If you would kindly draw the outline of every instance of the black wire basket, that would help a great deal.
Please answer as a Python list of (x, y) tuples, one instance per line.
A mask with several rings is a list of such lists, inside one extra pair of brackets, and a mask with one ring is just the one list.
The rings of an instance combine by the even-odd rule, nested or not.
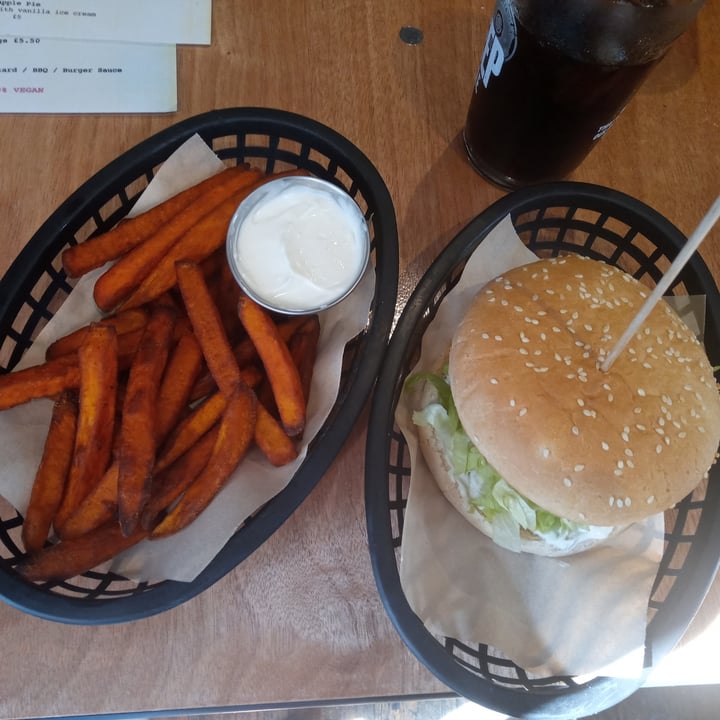
[(362, 208), (369, 225), (376, 286), (365, 330), (346, 346), (339, 395), (326, 421), (311, 442), (305, 460), (285, 488), (247, 520), (194, 581), (186, 583), (172, 581), (134, 582), (109, 572), (93, 572), (58, 583), (28, 583), (12, 569), (25, 556), (20, 538), (23, 518), (10, 504), (0, 502), (0, 597), (20, 609), (48, 619), (77, 624), (122, 623), (157, 613), (182, 603), (206, 589), (250, 555), (292, 514), (320, 479), (347, 438), (375, 383), (393, 320), (397, 292), (398, 258), (397, 230), (393, 203), (384, 182), (368, 158), (343, 136), (314, 120), (278, 110), (255, 108), (237, 108), (214, 111), (185, 120), (158, 133), (119, 157), (77, 189), (47, 220), (29, 242), (0, 282), (0, 373), (12, 369), (72, 289), (58, 261), (63, 248), (108, 230), (127, 214), (162, 162), (196, 132), (227, 165), (246, 162), (268, 173), (302, 168), (345, 189)]
[[(405, 441), (393, 418), (404, 380), (418, 359), (422, 337), (446, 294), (455, 286), (469, 257), (496, 224), (509, 214), (522, 241), (540, 257), (576, 253), (614, 264), (650, 286), (656, 284), (686, 241), (682, 233), (654, 210), (627, 195), (602, 187), (579, 183), (559, 182), (517, 191), (502, 198), (470, 222), (438, 257), (410, 297), (393, 333), (371, 408), (366, 455), (366, 511), (370, 552), (377, 585), (389, 616), (408, 647), (440, 679), (463, 697), (516, 718), (577, 718), (595, 713), (621, 701), (639, 688), (650, 669), (677, 643), (702, 602), (720, 564), (720, 526), (717, 506), (720, 500), (720, 468), (715, 464), (708, 479), (666, 515), (665, 549), (649, 600), (644, 673), (637, 680), (602, 677), (537, 677), (505, 658), (499, 648), (465, 643), (461, 638), (440, 637), (431, 633), (411, 609), (400, 585), (399, 570), (404, 515), (410, 483), (409, 455)], [(706, 296), (704, 342), (712, 365), (720, 364), (720, 296), (712, 276), (702, 259), (695, 253), (667, 294)]]

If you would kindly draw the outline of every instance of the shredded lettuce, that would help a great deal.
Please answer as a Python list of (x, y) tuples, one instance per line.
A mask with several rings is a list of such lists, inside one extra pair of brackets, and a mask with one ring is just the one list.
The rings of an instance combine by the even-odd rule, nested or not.
[(421, 381), (429, 382), (437, 389), (438, 400), (413, 413), (412, 420), (417, 425), (432, 426), (441, 444), (445, 449), (448, 461), (454, 473), (460, 491), (471, 510), (482, 514), (492, 526), (493, 540), (500, 545), (514, 551), (519, 551), (521, 530), (526, 530), (544, 539), (548, 539), (556, 543), (573, 542), (573, 536), (584, 533), (589, 527), (564, 519), (541, 508), (512, 488), (487, 460), (471, 441), (461, 425), (452, 396), (446, 372), (442, 374), (430, 373), (416, 373), (408, 378), (406, 389)]

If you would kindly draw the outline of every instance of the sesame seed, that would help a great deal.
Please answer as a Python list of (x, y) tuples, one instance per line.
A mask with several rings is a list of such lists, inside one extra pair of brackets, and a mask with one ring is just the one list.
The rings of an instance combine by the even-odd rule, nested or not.
[(651, 504), (653, 503), (655, 499), (654, 495), (650, 495), (646, 500), (647, 504)]
[(572, 486), (572, 482), (571, 478), (567, 477), (566, 476), (563, 480), (565, 486), (569, 488), (570, 487)]
[(490, 379), (490, 383), (497, 386), (498, 382), (497, 378), (493, 377), (491, 378)]
[(550, 450), (547, 448), (543, 448), (542, 451), (542, 455), (544, 458), (548, 458), (550, 455)]
[(603, 441), (602, 443), (601, 441), (601, 447), (604, 451), (608, 451), (609, 450), (609, 446), (607, 442)]
[(576, 435), (574, 436), (579, 436), (580, 432), (579, 428), (577, 426), (573, 426), (571, 429), (572, 434)]
[(525, 416), (527, 413), (527, 408), (521, 408), (521, 410), (519, 412), (519, 416)]
[(576, 472), (580, 472), (584, 470), (585, 466), (586, 465), (580, 464), (578, 464), (574, 466), (574, 471)]

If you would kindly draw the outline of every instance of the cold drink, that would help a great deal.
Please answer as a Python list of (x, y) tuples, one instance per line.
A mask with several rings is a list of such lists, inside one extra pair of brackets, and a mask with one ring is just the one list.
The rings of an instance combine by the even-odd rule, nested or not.
[[(498, 0), (476, 81), (464, 131), (466, 150), (473, 165), (493, 182), (510, 188), (564, 177), (575, 169), (611, 125), (680, 31), (676, 21), (674, 34), (665, 20), (656, 41), (651, 31), (657, 17), (648, 13), (669, 13), (671, 9), (651, 8), (624, 1), (598, 0), (553, 0), (553, 11), (547, 2)], [(645, 39), (639, 38), (638, 23), (644, 25)], [(684, 3), (685, 17), (693, 3)], [(588, 11), (588, 4), (595, 7), (594, 13)]]

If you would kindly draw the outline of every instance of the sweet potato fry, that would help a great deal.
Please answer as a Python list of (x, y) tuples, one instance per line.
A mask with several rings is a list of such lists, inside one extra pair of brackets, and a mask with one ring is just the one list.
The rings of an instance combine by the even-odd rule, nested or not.
[(191, 261), (180, 261), (175, 264), (179, 288), (194, 332), (202, 349), (205, 361), (220, 391), (227, 396), (232, 395), (236, 387), (242, 382), (238, 364), (234, 356), (218, 310), (212, 298), (206, 282), (198, 265)]
[(115, 260), (158, 231), (176, 215), (205, 193), (224, 183), (229, 175), (237, 174), (247, 169), (247, 165), (234, 168), (229, 168), (183, 191), (143, 213), (123, 221), (110, 231), (89, 239), (81, 244), (67, 248), (62, 255), (63, 268), (70, 277), (78, 277), (95, 268), (100, 267), (110, 260)]
[(0, 375), (0, 411), (28, 402), (32, 399), (53, 397), (69, 389), (77, 388), (80, 382), (80, 374), (79, 365), (76, 357), (71, 356), (53, 360), (12, 372)]
[(26, 552), (33, 553), (41, 549), (47, 540), (53, 519), (61, 501), (71, 463), (77, 423), (78, 405), (74, 392), (65, 392), (55, 402), (42, 457), (36, 474), (22, 528), (22, 537)]
[(165, 470), (155, 475), (153, 479), (151, 494), (141, 516), (141, 524), (146, 529), (152, 529), (157, 523), (161, 515), (184, 491), (195, 479), (208, 463), (219, 432), (219, 424), (217, 424), (204, 435), (184, 454)]
[[(209, 371), (208, 371), (201, 374), (194, 385), (190, 397), (191, 402), (204, 398), (212, 394), (217, 390), (217, 386)], [(240, 369), (241, 380), (250, 388), (255, 389), (263, 380), (265, 376), (260, 369), (253, 365), (249, 365)]]
[[(112, 325), (119, 336), (129, 332), (142, 329), (147, 322), (148, 312), (142, 308), (135, 308), (131, 310), (119, 312), (101, 319), (96, 323), (103, 325)], [(58, 339), (49, 345), (46, 351), (46, 359), (52, 359), (72, 353), (77, 351), (89, 331), (89, 325), (80, 328)]]
[(157, 231), (123, 256), (102, 275), (96, 281), (93, 292), (96, 304), (102, 311), (111, 311), (128, 297), (139, 285), (174, 244), (192, 227), (205, 216), (216, 211), (219, 205), (256, 181), (260, 175), (259, 171), (246, 169), (240, 172), (226, 175), (224, 183), (218, 185), (202, 195), (174, 216)]
[(165, 306), (157, 306), (153, 310), (130, 369), (123, 407), (118, 454), (118, 515), (120, 524), (126, 536), (132, 534), (138, 525), (140, 514), (149, 495), (151, 478), (157, 447), (157, 433), (156, 426), (158, 389), (168, 358), (175, 319), (175, 311)]
[[(233, 345), (233, 353), (240, 368), (243, 381), (254, 389), (263, 377), (258, 377), (252, 364), (260, 360), (255, 346), (250, 338), (245, 338)], [(208, 369), (200, 375), (191, 394), (191, 400), (196, 400), (206, 396), (215, 390), (217, 386)], [(294, 316), (286, 318), (283, 322), (278, 324), (278, 329), (282, 338), (287, 342), (295, 331), (300, 327), (304, 320), (303, 316)], [(237, 303), (234, 310), (237, 311)]]
[(158, 393), (156, 427), (156, 439), (158, 444), (163, 442), (171, 430), (177, 423), (188, 404), (191, 392), (203, 366), (203, 358), (201, 349), (195, 337), (190, 331), (182, 335), (173, 349), (168, 360)]
[(293, 361), (286, 342), (282, 338), (275, 323), (267, 312), (250, 298), (243, 295), (238, 304), (238, 313), (242, 323), (256, 347), (271, 386), (281, 422), (287, 434), (293, 437), (301, 435), (304, 429), (306, 414), (305, 400), (298, 370)]
[(231, 270), (226, 256), (212, 283), (208, 283), (219, 311), (221, 319), (230, 340), (234, 344), (247, 337), (237, 314), (237, 303), (242, 292)]
[(92, 325), (78, 352), (80, 374), (78, 419), (72, 461), (63, 498), (53, 521), (55, 530), (62, 538), (62, 526), (96, 482), (102, 477), (110, 461), (113, 443), (117, 390), (117, 334), (112, 326)]
[(62, 540), (76, 538), (93, 530), (115, 517), (118, 505), (118, 464), (116, 460), (108, 468), (98, 483), (94, 485), (76, 509), (62, 526)]
[(177, 427), (173, 430), (158, 454), (154, 469), (155, 473), (162, 472), (188, 450), (219, 420), (226, 408), (227, 402), (226, 398), (221, 392), (217, 391), (193, 409), (191, 413), (178, 423)]
[(238, 385), (235, 391), (227, 400), (227, 406), (219, 425), (218, 434), (211, 456), (206, 466), (187, 489), (161, 522), (154, 528), (151, 534), (152, 539), (163, 537), (176, 533), (186, 527), (203, 512), (221, 489), (244, 456), (253, 438), (256, 421), (256, 398), (254, 392), (243, 385)]
[(210, 256), (198, 263), (200, 266), (204, 276), (208, 282), (219, 273), (221, 266), (227, 265), (226, 248), (223, 246), (214, 251)]
[(180, 260), (191, 260), (199, 263), (206, 259), (218, 248), (224, 245), (231, 219), (240, 202), (253, 191), (270, 180), (289, 175), (307, 175), (306, 171), (291, 171), (258, 178), (252, 185), (242, 189), (217, 207), (188, 230), (159, 261), (133, 294), (123, 303), (123, 307), (136, 307), (146, 303), (176, 284), (175, 263)]
[(257, 407), (257, 418), (254, 437), (255, 443), (270, 463), (276, 466), (282, 466), (294, 460), (298, 454), (295, 444), (282, 427), (262, 404), (258, 402)]
[(17, 570), (28, 581), (37, 581), (62, 580), (82, 574), (117, 555), (122, 551), (136, 544), (147, 536), (147, 532), (141, 529), (128, 536), (123, 534), (117, 522), (113, 519), (104, 525), (91, 532), (77, 538), (62, 541), (54, 545), (48, 546), (30, 556), (18, 565)]
[(307, 406), (317, 353), (320, 331), (320, 323), (317, 314), (307, 318), (296, 332), (292, 335), (288, 343), (288, 348), (299, 373), (305, 401)]

